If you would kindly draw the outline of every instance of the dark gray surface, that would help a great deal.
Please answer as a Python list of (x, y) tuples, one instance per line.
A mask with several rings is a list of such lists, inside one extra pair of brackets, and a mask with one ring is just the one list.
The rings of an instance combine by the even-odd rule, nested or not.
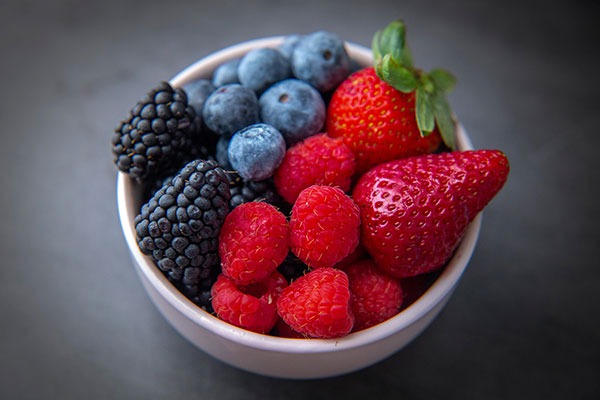
[[(543, 1), (475, 2), (368, 1), (363, 4), (329, 0), (239, 2), (3, 1), (0, 16), (0, 75), (2, 79), (0, 165), (0, 255), (0, 399), (133, 399), (336, 398), (545, 398), (597, 398), (600, 394), (600, 272), (596, 258), (599, 241), (597, 203), (599, 130), (598, 28), (594, 27), (599, 9), (593, 2)], [(131, 266), (115, 212), (115, 173), (110, 152), (111, 131), (137, 99), (158, 81), (168, 79), (187, 65), (217, 49), (250, 38), (327, 29), (358, 43), (369, 45), (372, 33), (396, 17), (404, 17), (417, 63), (427, 69), (443, 65), (460, 78), (450, 101), (478, 148), (502, 148), (511, 159), (512, 171), (506, 186), (485, 212), (481, 237), (469, 268), (447, 307), (424, 334), (398, 354), (371, 368), (344, 377), (304, 382), (263, 378), (226, 366), (191, 346), (168, 325), (149, 301)]]

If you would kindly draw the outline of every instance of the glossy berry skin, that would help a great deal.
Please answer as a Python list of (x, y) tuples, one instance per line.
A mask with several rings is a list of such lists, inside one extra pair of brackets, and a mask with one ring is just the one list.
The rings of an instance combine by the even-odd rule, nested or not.
[(470, 150), (417, 156), (393, 161), (375, 167), (361, 177), (353, 191), (353, 199), (360, 207), (362, 223), (361, 228), (362, 243), (380, 268), (389, 274), (398, 278), (413, 276), (431, 271), (444, 265), (452, 255), (459, 243), (468, 225), (502, 188), (508, 176), (509, 166), (506, 156), (498, 150)]
[(293, 74), (296, 78), (306, 81), (322, 93), (328, 92), (334, 88), (347, 77), (350, 71), (350, 59), (346, 51), (343, 40), (335, 34), (324, 31), (318, 31), (313, 33), (303, 36), (296, 45), (292, 53), (291, 60), (291, 66)]
[(340, 138), (331, 138), (327, 134), (321, 133), (310, 137), (288, 149), (283, 161), (274, 175), (275, 186), (278, 192), (288, 203), (293, 204), (301, 191), (312, 185), (326, 185), (338, 187), (346, 192), (350, 189), (352, 177), (355, 171), (355, 162), (353, 154)]
[(212, 307), (219, 318), (233, 325), (258, 333), (268, 333), (275, 325), (279, 319), (276, 303), (281, 293), (288, 284), (282, 275), (275, 270), (265, 281), (251, 285), (238, 285), (224, 274), (220, 274), (211, 290), (212, 302)]
[(281, 132), (289, 146), (317, 133), (321, 132), (325, 122), (326, 110), (325, 103), (320, 93), (306, 82), (296, 79), (286, 79), (273, 85), (260, 96), (259, 103), (261, 120), (272, 125)]
[(223, 63), (218, 66), (213, 73), (212, 80), (212, 84), (216, 87), (225, 86), (223, 85), (234, 83), (239, 83), (238, 73), (237, 72), (240, 61), (240, 57), (232, 60)]
[(279, 131), (270, 125), (262, 123), (258, 123), (247, 127), (237, 132), (231, 139), (228, 146), (228, 157), (231, 165), (244, 180), (260, 181), (271, 177), (284, 158), (286, 150), (285, 140)]
[(357, 162), (357, 172), (361, 173), (380, 163), (411, 156), (430, 153), (438, 149), (442, 141), (437, 129), (425, 137), (421, 136), (415, 117), (415, 94), (400, 92), (379, 78), (371, 66), (353, 74), (336, 89), (329, 103), (326, 124), (327, 133), (333, 137), (342, 137), (355, 155)]
[(259, 112), (258, 99), (252, 90), (239, 84), (226, 84), (220, 87), (211, 94), (206, 100), (204, 104), (202, 113), (204, 122), (210, 130), (217, 134), (229, 137), (239, 130), (247, 126), (259, 122)]
[(277, 301), (278, 312), (284, 322), (297, 332), (305, 336), (315, 338), (335, 338), (347, 335), (352, 329), (354, 321), (350, 304), (350, 294), (348, 277), (343, 271), (333, 268), (321, 268), (312, 271), (294, 281), (283, 290)]
[(292, 76), (289, 62), (282, 53), (275, 49), (269, 48), (259, 48), (251, 50), (243, 56), (238, 67), (238, 77), (241, 84), (253, 90), (259, 95), (274, 83)]
[(245, 285), (259, 282), (265, 280), (284, 261), (289, 251), (289, 229), (286, 217), (272, 205), (262, 202), (249, 202), (238, 206), (228, 214), (221, 229), (219, 239), (219, 253), (223, 273), (240, 285)]
[(341, 189), (329, 186), (314, 185), (302, 190), (292, 208), (290, 222), (290, 244), (292, 252), (301, 260), (312, 268), (320, 268), (331, 267), (354, 251), (359, 242), (360, 230), (360, 216), (358, 206)]
[(392, 277), (381, 272), (370, 259), (366, 259), (353, 264), (344, 269), (348, 276), (351, 294), (351, 302), (352, 310), (355, 320), (353, 331), (358, 331), (368, 328), (385, 321), (390, 318), (399, 313), (402, 305), (403, 293), (399, 280)]

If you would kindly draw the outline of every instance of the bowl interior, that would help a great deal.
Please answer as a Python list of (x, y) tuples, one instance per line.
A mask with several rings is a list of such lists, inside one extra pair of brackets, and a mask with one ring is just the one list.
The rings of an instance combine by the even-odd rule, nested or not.
[[(189, 300), (170, 283), (154, 264), (150, 257), (141, 253), (137, 245), (134, 221), (142, 203), (142, 187), (137, 184), (124, 173), (118, 171), (117, 180), (117, 204), (121, 226), (137, 272), (143, 275), (160, 294), (167, 301), (183, 315), (201, 327), (212, 332), (225, 339), (253, 348), (284, 353), (310, 353), (333, 352), (362, 346), (385, 338), (404, 329), (422, 317), (446, 298), (455, 286), (466, 267), (476, 244), (481, 222), (481, 214), (471, 223), (454, 255), (428, 290), (412, 304), (397, 315), (379, 325), (336, 339), (290, 339), (254, 333), (231, 325), (204, 311)], [(210, 78), (213, 70), (222, 62), (241, 56), (253, 48), (266, 47), (275, 47), (281, 43), (284, 37), (273, 37), (245, 42), (219, 51), (194, 63), (171, 79), (170, 83), (174, 86), (180, 86), (199, 78)], [(370, 65), (372, 61), (371, 49), (348, 42), (347, 47), (350, 56), (362, 66)], [(463, 127), (459, 124), (457, 134), (459, 150), (471, 149), (472, 145)]]

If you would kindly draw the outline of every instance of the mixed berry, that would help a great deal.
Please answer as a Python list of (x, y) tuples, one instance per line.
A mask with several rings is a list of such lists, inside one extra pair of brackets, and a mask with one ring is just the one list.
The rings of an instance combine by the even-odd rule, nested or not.
[(286, 37), (278, 48), (259, 48), (217, 67), (210, 78), (197, 79), (177, 89), (163, 82), (141, 99), (114, 132), (112, 143), (115, 165), (144, 188), (147, 195), (134, 222), (139, 247), (183, 294), (203, 309), (226, 322), (254, 332), (290, 338), (336, 338), (377, 325), (403, 311), (433, 283), (455, 251), (471, 221), (503, 187), (509, 172), (508, 158), (499, 150), (456, 150), (455, 123), (446, 96), (454, 84), (454, 76), (438, 68), (427, 73), (415, 67), (405, 40), (405, 25), (396, 20), (373, 37), (374, 65), (360, 68), (347, 54), (345, 42), (333, 33), (323, 31)]

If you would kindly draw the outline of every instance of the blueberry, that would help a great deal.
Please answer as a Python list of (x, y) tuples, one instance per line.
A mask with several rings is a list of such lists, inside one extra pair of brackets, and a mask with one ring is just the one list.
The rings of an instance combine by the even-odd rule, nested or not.
[(295, 77), (306, 81), (322, 92), (326, 92), (334, 88), (342, 82), (348, 75), (350, 71), (350, 59), (345, 49), (344, 42), (335, 34), (324, 31), (318, 31), (303, 37), (298, 43), (294, 49), (291, 59), (291, 67)]
[(182, 89), (186, 92), (188, 99), (188, 104), (193, 107), (196, 114), (194, 122), (197, 131), (202, 130), (202, 109), (205, 102), (208, 97), (215, 89), (215, 87), (209, 79), (198, 79), (184, 85)]
[(283, 40), (278, 49), (288, 60), (290, 59), (293, 51), (297, 44), (301, 39), (303, 35), (295, 34), (287, 35)]
[(207, 79), (198, 79), (184, 85), (183, 88), (187, 95), (188, 100), (188, 104), (192, 106), (197, 114), (201, 114), (203, 105), (207, 98), (215, 89), (215, 87), (211, 81)]
[(213, 73), (212, 82), (215, 87), (219, 87), (226, 84), (235, 83), (239, 83), (238, 73), (237, 72), (240, 61), (240, 57), (232, 60), (225, 62), (218, 66)]
[(278, 50), (270, 48), (258, 48), (250, 51), (244, 55), (240, 62), (238, 69), (238, 76), (241, 84), (250, 88), (260, 94), (266, 89), (274, 83), (291, 76), (291, 71), (289, 61)]
[(325, 122), (326, 106), (320, 93), (313, 87), (304, 81), (296, 79), (286, 79), (275, 84), (263, 93), (259, 99), (259, 103), (261, 120), (272, 125), (281, 132), (289, 146), (321, 131)]
[(259, 122), (259, 111), (258, 100), (255, 93), (250, 89), (239, 84), (227, 84), (217, 89), (209, 96), (205, 102), (202, 112), (203, 119), (208, 128), (219, 135), (230, 136), (237, 131), (247, 126)]
[(247, 127), (235, 133), (231, 139), (228, 148), (228, 154), (229, 160), (232, 166), (245, 181), (259, 181), (264, 180), (272, 176), (277, 168), (283, 160), (286, 150), (285, 140), (279, 131), (269, 124), (259, 123)]
[(218, 141), (216, 145), (216, 150), (215, 157), (220, 166), (225, 169), (230, 169), (232, 168), (227, 154), (230, 138), (225, 136), (221, 136)]

